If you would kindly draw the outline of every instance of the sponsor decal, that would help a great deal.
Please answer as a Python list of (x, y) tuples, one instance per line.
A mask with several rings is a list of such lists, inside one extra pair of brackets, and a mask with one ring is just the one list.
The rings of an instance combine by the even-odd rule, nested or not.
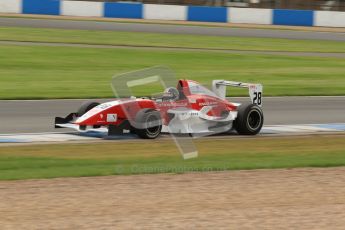
[(209, 101), (205, 102), (199, 103), (199, 106), (206, 106), (215, 105), (219, 103), (215, 101), (214, 101)]
[(164, 103), (160, 103), (159, 106), (164, 107), (186, 107), (188, 104), (184, 102), (182, 103), (177, 103), (179, 102), (175, 103), (163, 102)]
[(117, 120), (117, 114), (107, 114), (107, 122), (116, 122)]

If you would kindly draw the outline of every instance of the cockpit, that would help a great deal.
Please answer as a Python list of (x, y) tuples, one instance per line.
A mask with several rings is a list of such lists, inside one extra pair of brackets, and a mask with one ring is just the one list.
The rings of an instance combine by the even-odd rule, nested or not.
[(186, 96), (195, 94), (200, 95), (205, 95), (214, 97), (218, 97), (215, 93), (198, 83), (194, 81), (188, 80), (179, 80), (179, 81), (176, 88), (174, 87), (170, 87), (166, 88), (164, 92), (156, 97), (155, 98), (156, 100), (167, 101), (175, 101), (182, 100), (187, 98)]

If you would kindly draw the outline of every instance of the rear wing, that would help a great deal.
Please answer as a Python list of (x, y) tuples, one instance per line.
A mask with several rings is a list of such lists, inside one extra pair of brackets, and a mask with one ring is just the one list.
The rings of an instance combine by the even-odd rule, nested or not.
[(226, 88), (227, 86), (244, 88), (248, 88), (251, 101), (254, 104), (256, 104), (261, 107), (262, 105), (262, 98), (263, 86), (260, 84), (256, 84), (239, 82), (220, 80), (213, 80), (212, 85), (212, 89), (215, 94), (221, 98), (224, 99), (226, 98)]

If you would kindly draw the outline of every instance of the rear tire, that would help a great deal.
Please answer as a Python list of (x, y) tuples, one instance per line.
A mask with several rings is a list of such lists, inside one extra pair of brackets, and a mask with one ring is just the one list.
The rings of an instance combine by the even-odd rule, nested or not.
[(136, 117), (136, 121), (135, 133), (140, 137), (146, 139), (154, 139), (158, 137), (161, 132), (162, 127), (161, 116), (159, 112), (155, 110), (151, 109), (142, 109), (137, 113)]
[(99, 105), (101, 103), (93, 102), (86, 102), (82, 104), (80, 108), (79, 108), (77, 113), (78, 117), (80, 117), (86, 113), (93, 108)]
[(236, 120), (234, 122), (234, 127), (237, 132), (241, 135), (255, 135), (259, 133), (263, 125), (264, 119), (263, 113), (261, 108), (258, 106), (254, 104), (248, 103), (246, 103), (239, 106), (238, 113)]

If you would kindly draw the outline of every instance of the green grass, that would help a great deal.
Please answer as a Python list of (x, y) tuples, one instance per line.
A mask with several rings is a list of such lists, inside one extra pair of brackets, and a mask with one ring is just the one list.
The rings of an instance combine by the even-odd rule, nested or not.
[(209, 139), (203, 139), (195, 142), (199, 152), (199, 158), (183, 160), (172, 141), (166, 140), (143, 142), (117, 142), (82, 144), (47, 145), (7, 147), (0, 147), (0, 180), (7, 180), (41, 178), (69, 177), (115, 175), (147, 174), (156, 173), (181, 173), (193, 171), (216, 171), (246, 169), (313, 167), (345, 166), (345, 135), (332, 135), (326, 136), (286, 137), (247, 139), (227, 139), (223, 140)]
[(221, 49), (244, 50), (269, 51), (289, 51), (312, 52), (345, 52), (345, 43), (338, 41), (298, 40), (281, 39), (261, 38), (235, 37), (188, 35), (151, 33), (137, 32), (136, 33), (130, 32), (100, 31), (76, 30), (49, 29), (33, 28), (24, 28), (0, 27), (0, 40), (21, 41), (52, 42), (67, 43), (90, 44), (119, 45), (149, 46), (168, 47), (204, 48)]
[[(0, 45), (0, 99), (30, 99), (114, 97), (110, 87), (112, 75), (159, 65), (167, 65), (177, 72), (177, 78), (187, 78), (196, 80), (208, 85), (214, 79), (222, 79), (249, 82), (259, 82), (264, 84), (264, 95), (269, 96), (317, 95), (345, 95), (345, 58), (307, 57), (297, 57), (274, 55), (244, 54), (235, 54), (206, 51), (175, 51), (125, 48), (117, 49), (86, 48), (80, 47), (60, 47)], [(294, 40), (280, 39), (225, 37), (165, 34), (120, 32), (108, 31), (69, 30), (51, 29), (16, 28), (0, 27), (0, 40), (53, 42), (87, 44), (102, 44), (167, 47), (179, 47), (248, 50), (282, 51), (345, 52), (345, 42)], [(161, 90), (155, 85), (142, 87), (135, 91), (138, 96), (148, 96)], [(246, 90), (231, 90), (231, 95), (238, 96), (247, 96)]]
[[(307, 57), (292, 57), (267, 55), (231, 54), (212, 52), (140, 50), (130, 49), (106, 49), (71, 47), (18, 46), (0, 45), (0, 99), (23, 99), (72, 98), (86, 98), (109, 97), (113, 96), (110, 86), (110, 82), (113, 75), (158, 65), (167, 65), (177, 72), (177, 78), (186, 78), (193, 79), (208, 85), (213, 79), (223, 79), (248, 82), (258, 82), (264, 84), (264, 94), (273, 96), (286, 95), (345, 95), (345, 59), (337, 58)], [(160, 89), (156, 87), (142, 87), (137, 93), (141, 95), (148, 95)], [(230, 95), (247, 95), (246, 90), (232, 90)]]

